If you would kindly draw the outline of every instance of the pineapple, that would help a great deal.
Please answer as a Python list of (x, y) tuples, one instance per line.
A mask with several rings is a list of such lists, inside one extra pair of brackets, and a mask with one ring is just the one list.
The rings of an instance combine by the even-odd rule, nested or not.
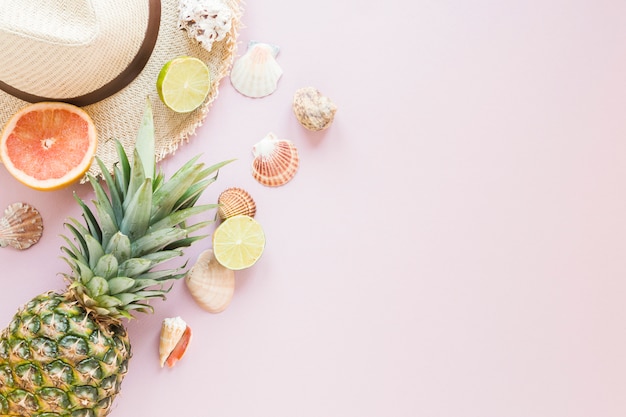
[(122, 321), (134, 317), (133, 312), (153, 312), (150, 300), (165, 297), (174, 280), (184, 277), (184, 265), (169, 269), (161, 265), (182, 255), (182, 249), (205, 236), (189, 236), (210, 222), (186, 224), (190, 217), (216, 207), (212, 205), (194, 206), (204, 189), (216, 179), (218, 170), (230, 160), (206, 168), (194, 158), (183, 166), (167, 181), (162, 173), (156, 174), (154, 152), (154, 131), (151, 111), (148, 104), (136, 143), (132, 165), (121, 144), (117, 143), (119, 159), (112, 176), (98, 159), (106, 187), (88, 174), (95, 196), (95, 212), (76, 196), (83, 212), (84, 224), (71, 218), (65, 223), (73, 238), (65, 237), (64, 258), (70, 265), (72, 273), (64, 274), (69, 284), (63, 294), (51, 292), (37, 296), (18, 311), (8, 326), (0, 334), (0, 416), (104, 416), (108, 414), (128, 368), (132, 347)]

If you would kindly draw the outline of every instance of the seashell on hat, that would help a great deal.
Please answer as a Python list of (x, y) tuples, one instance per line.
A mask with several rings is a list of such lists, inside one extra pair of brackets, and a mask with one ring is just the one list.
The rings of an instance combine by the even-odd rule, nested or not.
[[(83, 107), (95, 121), (99, 140), (97, 155), (109, 169), (118, 161), (113, 139), (119, 139), (128, 152), (132, 149), (147, 97), (151, 98), (154, 113), (157, 159), (161, 159), (174, 151), (192, 135), (203, 120), (217, 94), (218, 82), (228, 74), (236, 48), (238, 31), (242, 14), (241, 0), (217, 0), (232, 11), (232, 20), (229, 33), (208, 51), (179, 27), (179, 0), (0, 0), (0, 124), (0, 129), (13, 114), (30, 103), (42, 101), (63, 101)], [(207, 64), (213, 81), (210, 92), (202, 106), (188, 114), (176, 114), (159, 102), (156, 86), (159, 71), (168, 60), (184, 55), (197, 57)], [(94, 163), (90, 171), (94, 175), (101, 174)]]

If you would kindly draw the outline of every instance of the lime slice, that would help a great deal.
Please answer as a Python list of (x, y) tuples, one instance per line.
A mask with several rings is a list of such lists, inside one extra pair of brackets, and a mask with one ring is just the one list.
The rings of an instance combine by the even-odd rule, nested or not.
[(167, 107), (176, 112), (182, 113), (191, 112), (200, 106), (206, 98), (209, 92), (211, 85), (210, 71), (206, 64), (202, 61), (194, 57), (184, 56), (170, 60), (162, 67), (157, 80), (157, 91), (161, 100)]
[(244, 215), (238, 215), (227, 219), (217, 227), (213, 235), (213, 249), (216, 260), (225, 267), (232, 270), (239, 270), (248, 268), (255, 264), (262, 254), (265, 246), (265, 237), (264, 232), (260, 224), (250, 216)]

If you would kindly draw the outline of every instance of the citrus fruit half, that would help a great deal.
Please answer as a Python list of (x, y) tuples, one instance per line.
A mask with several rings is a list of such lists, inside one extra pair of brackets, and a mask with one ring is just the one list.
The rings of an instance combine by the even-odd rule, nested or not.
[(26, 106), (11, 117), (4, 128), (0, 140), (0, 157), (6, 168), (17, 180), (32, 188), (40, 190), (52, 190), (65, 187), (84, 175), (91, 165), (97, 146), (96, 128), (90, 116), (80, 108), (66, 103), (56, 102), (41, 102)]
[(250, 216), (244, 215), (238, 215), (227, 219), (216, 228), (213, 235), (213, 250), (216, 260), (225, 267), (232, 270), (239, 270), (247, 268), (255, 264), (262, 254), (265, 246), (265, 237), (264, 232), (260, 224)]
[(161, 100), (167, 107), (176, 112), (182, 113), (191, 112), (200, 106), (206, 98), (209, 92), (211, 85), (210, 71), (206, 64), (198, 58), (186, 56), (181, 56), (168, 61), (162, 68), (157, 79), (157, 91)]

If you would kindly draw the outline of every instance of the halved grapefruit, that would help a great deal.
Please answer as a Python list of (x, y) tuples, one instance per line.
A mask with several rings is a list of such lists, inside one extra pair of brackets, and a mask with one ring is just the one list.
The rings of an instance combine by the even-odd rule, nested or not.
[(74, 182), (85, 174), (92, 162), (97, 148), (96, 128), (90, 116), (80, 108), (66, 103), (56, 102), (42, 102), (29, 105), (16, 113), (5, 125), (0, 140), (0, 157), (6, 168), (17, 180), (30, 187), (39, 190), (53, 190), (62, 188)]

